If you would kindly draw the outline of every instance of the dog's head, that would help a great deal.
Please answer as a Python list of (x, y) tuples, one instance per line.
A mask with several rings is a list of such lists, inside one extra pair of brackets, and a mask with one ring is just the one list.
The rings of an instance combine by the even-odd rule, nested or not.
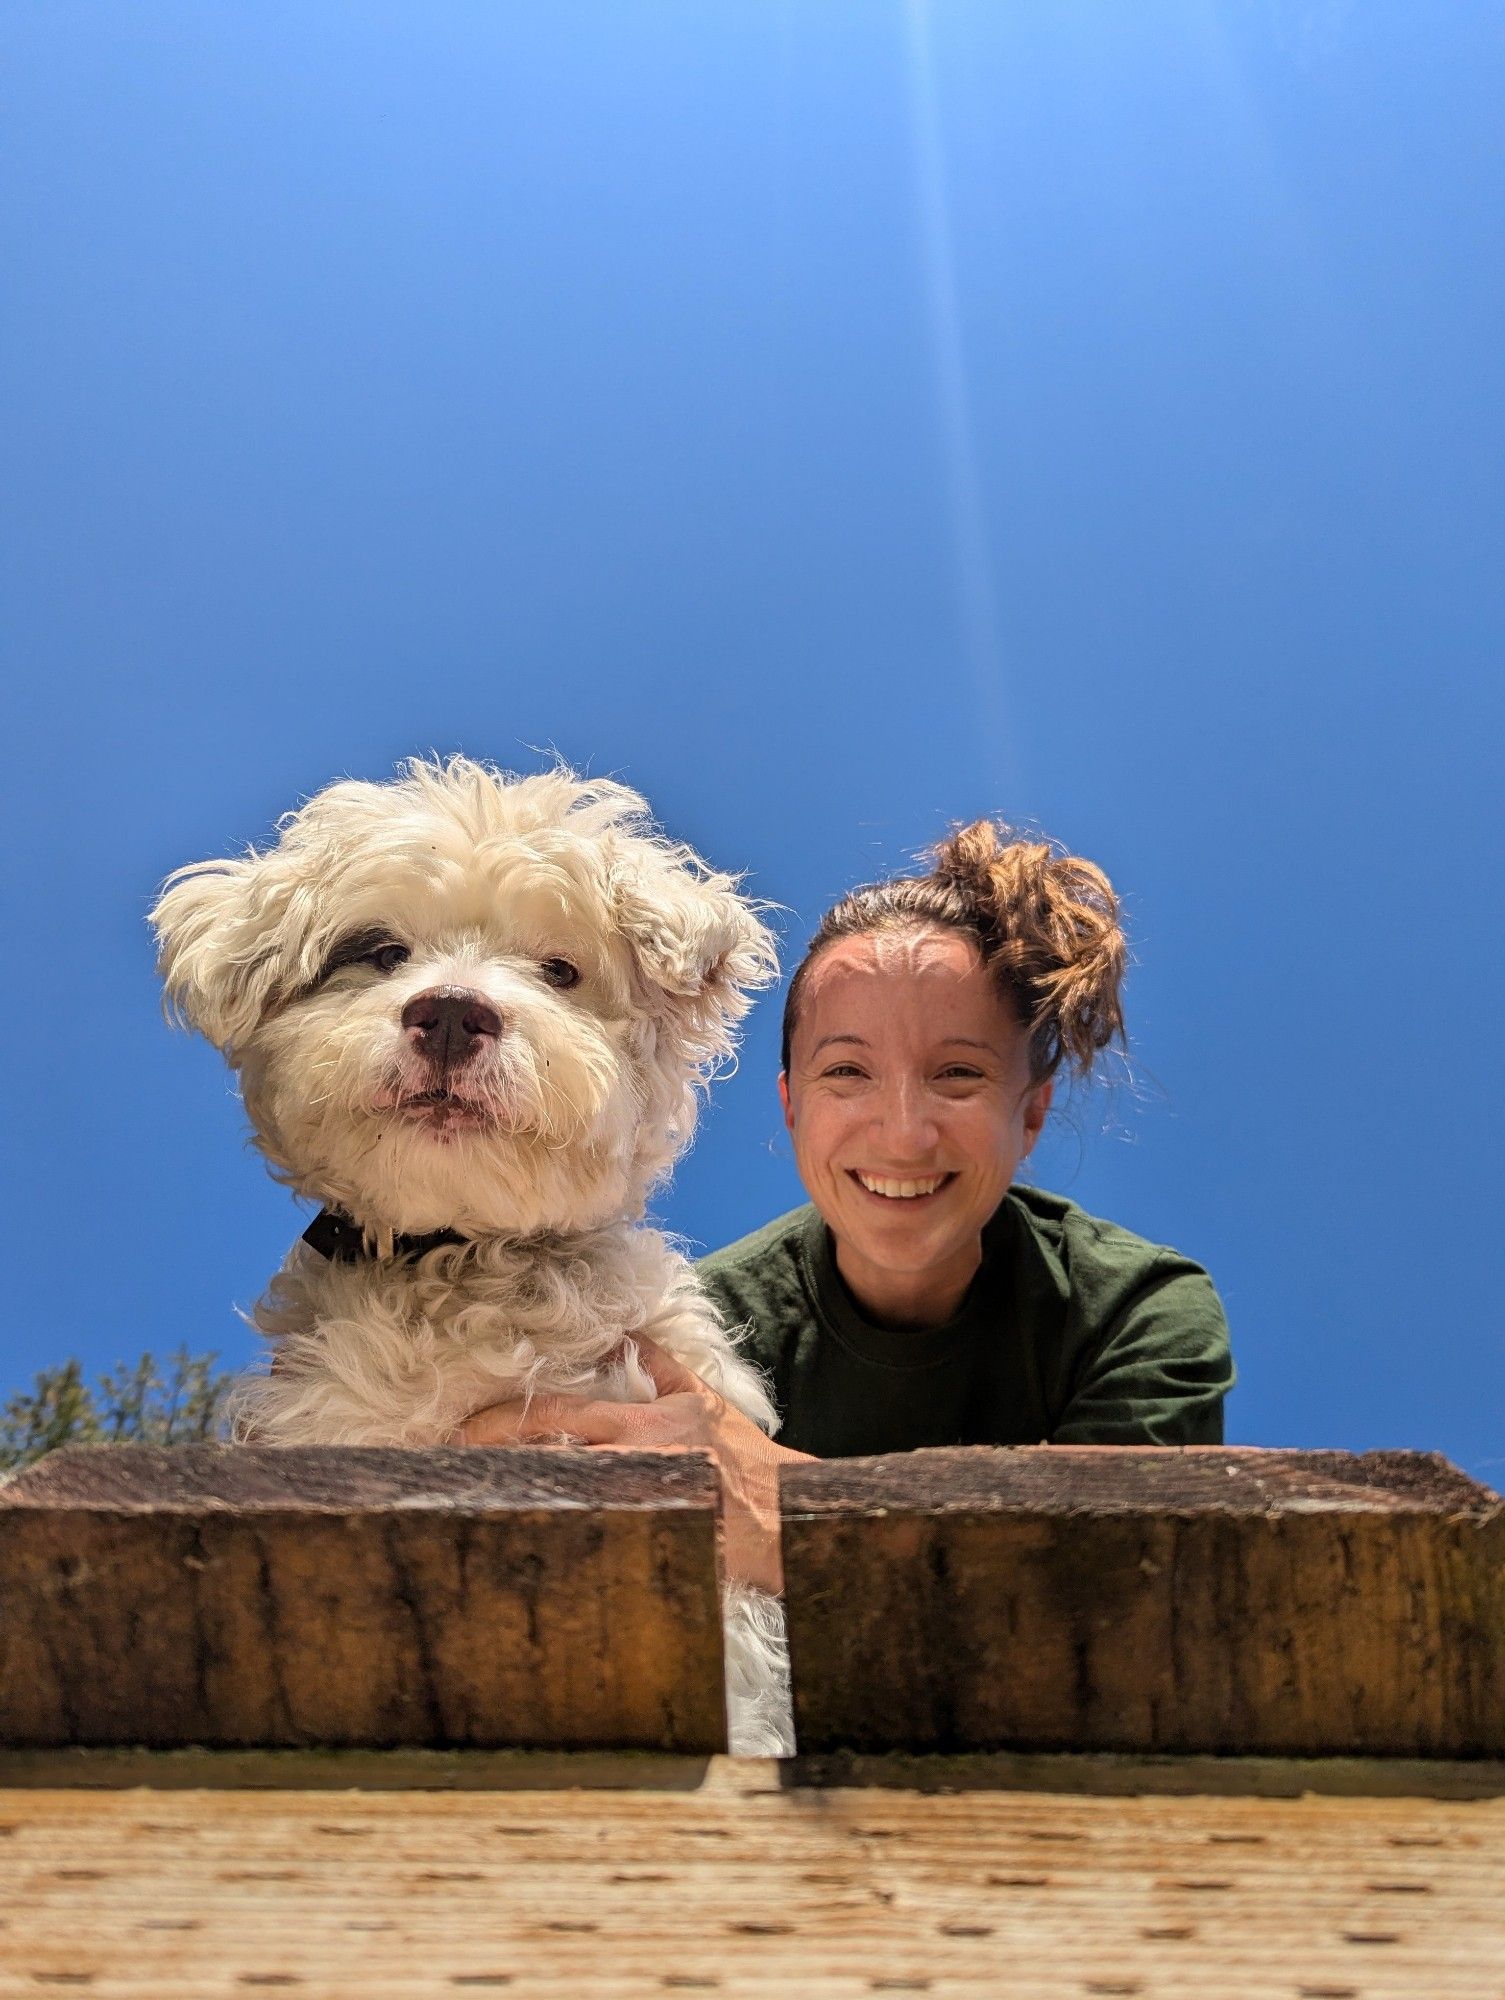
[(582, 781), (563, 769), (520, 778), (461, 758), (410, 765), (394, 783), (337, 782), (286, 819), (271, 851), (184, 868), (170, 879), (152, 915), (169, 1005), (223, 1050), (239, 1077), (258, 1142), (276, 1173), (303, 1194), (343, 1208), (371, 1230), (523, 1234), (580, 1229), (635, 1213), (692, 1135), (698, 1090), (732, 1049), (734, 1025), (775, 970), (771, 937), (733, 881), (653, 830), (643, 799), (618, 783)]

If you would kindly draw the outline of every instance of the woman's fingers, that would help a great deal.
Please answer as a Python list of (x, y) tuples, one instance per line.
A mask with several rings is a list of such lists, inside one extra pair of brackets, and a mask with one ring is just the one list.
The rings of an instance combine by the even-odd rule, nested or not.
[(586, 1444), (605, 1444), (627, 1442), (630, 1410), (637, 1406), (606, 1403), (563, 1395), (539, 1394), (526, 1401), (503, 1402), (474, 1413), (455, 1433), (455, 1442), (470, 1445), (497, 1445), (566, 1439)]
[(717, 1461), (722, 1483), (724, 1547), (728, 1574), (776, 1593), (782, 1586), (778, 1489), (778, 1463), (801, 1456), (777, 1446), (750, 1420), (730, 1406), (656, 1344), (638, 1337), (646, 1367), (660, 1390), (657, 1400), (644, 1403), (605, 1402), (544, 1392), (527, 1401), (501, 1402), (474, 1414), (456, 1433), (456, 1442), (472, 1445), (508, 1445), (532, 1442), (573, 1442), (591, 1446), (662, 1450), (707, 1449)]
[[(692, 1442), (685, 1432), (699, 1428), (684, 1404), (604, 1402), (560, 1393), (540, 1392), (528, 1400), (505, 1401), (476, 1412), (453, 1434), (456, 1442), (466, 1444), (505, 1444), (567, 1437), (586, 1444), (641, 1443), (646, 1447)], [(711, 1409), (721, 1403), (707, 1385), (654, 1340), (639, 1332), (629, 1338), (660, 1398), (698, 1397)]]
[(661, 1395), (686, 1392), (710, 1393), (704, 1381), (656, 1342), (640, 1331), (629, 1336), (629, 1344), (636, 1348), (644, 1369)]

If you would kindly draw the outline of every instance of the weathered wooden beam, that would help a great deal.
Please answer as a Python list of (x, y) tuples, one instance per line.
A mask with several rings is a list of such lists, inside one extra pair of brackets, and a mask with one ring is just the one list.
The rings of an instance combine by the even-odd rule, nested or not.
[(1012, 1748), (1233, 1753), (1473, 1756), (1505, 1753), (1505, 1507), (1436, 1454), (1038, 1447), (938, 1450), (792, 1466), (782, 1478), (784, 1555), (797, 1739), (801, 1751)]
[(716, 1545), (719, 1481), (705, 1456), (512, 1448), (501, 1450), (280, 1449), (211, 1446), (74, 1448), (53, 1453), (0, 1489), (0, 1743), (12, 1745), (246, 1745), (613, 1746), (708, 1752), (725, 1747), (725, 1726)]
[[(225, 1790), (212, 1767), (259, 1753), (204, 1754), (196, 1782), (168, 1791), (148, 1772), (131, 1772), (123, 1789), (0, 1788), (0, 1993), (8, 2000), (910, 2000), (1080, 2000), (1119, 1993), (1161, 2000), (1296, 2000), (1299, 1994), (1369, 2000), (1500, 2000), (1505, 1953), (1505, 1796), (1463, 1784), (1441, 1796), (1304, 1795), (1307, 1770), (1288, 1763), (1274, 1792), (1232, 1785), (1137, 1788), (1128, 1769), (1101, 1787), (1076, 1768), (1099, 1760), (1057, 1757), (1054, 1782), (969, 1781), (981, 1759), (871, 1759), (909, 1772), (835, 1794), (806, 1790), (800, 1772), (758, 1761), (709, 1759), (688, 1789), (635, 1788), (626, 1771), (593, 1783), (588, 1766), (657, 1761), (553, 1756), (529, 1785), (498, 1794), (484, 1780), (444, 1795), (370, 1783), (342, 1766), (369, 1758), (282, 1752), (310, 1766), (311, 1783)], [(456, 1764), (492, 1763), (484, 1753), (453, 1753)]]

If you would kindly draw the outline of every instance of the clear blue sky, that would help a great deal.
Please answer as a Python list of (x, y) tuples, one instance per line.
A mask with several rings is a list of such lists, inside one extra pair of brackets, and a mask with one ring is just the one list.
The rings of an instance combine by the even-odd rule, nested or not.
[[(786, 907), (789, 950), (844, 886), (897, 868), (951, 819), (994, 810), (1035, 821), (1108, 867), (1125, 895), (1138, 955), (1128, 995), (1138, 1089), (1081, 1101), (1044, 1153), (1043, 1182), (1209, 1264), (1228, 1303), (1241, 1370), (1229, 1435), (1261, 1443), (1430, 1446), (1505, 1484), (1501, 1122), (1502, 395), (1505, 42), (1498, 5), (1406, 0), (1137, 0), (1134, 5), (868, 0), (212, 5), (203, 0), (11, 0), (4, 13), (4, 621), (11, 685), (5, 785), (7, 1389), (71, 1352), (94, 1368), (150, 1345), (253, 1351), (237, 1319), (301, 1224), (251, 1152), (219, 1058), (161, 1024), (144, 913), (170, 867), (265, 837), (276, 814), (339, 773), (382, 776), (405, 754), (438, 747), (534, 769), (546, 748), (642, 787), (667, 825)], [(776, 1003), (766, 1003), (661, 1214), (708, 1246), (746, 1231), (800, 1196), (775, 1106)]]

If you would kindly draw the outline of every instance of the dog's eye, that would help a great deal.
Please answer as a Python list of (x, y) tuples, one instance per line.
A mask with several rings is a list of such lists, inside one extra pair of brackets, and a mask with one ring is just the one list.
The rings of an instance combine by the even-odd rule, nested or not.
[(369, 965), (384, 974), (394, 971), (412, 955), (408, 947), (385, 938), (379, 933), (367, 933), (345, 940), (326, 960), (321, 976), (326, 979), (339, 970), (355, 965)]
[(395, 971), (411, 957), (410, 949), (404, 945), (392, 942), (387, 942), (364, 954), (363, 961), (370, 964), (381, 973), (388, 974)]
[(357, 965), (369, 965), (385, 974), (395, 970), (411, 956), (409, 948), (394, 941), (382, 931), (369, 929), (346, 937), (335, 946), (324, 961), (319, 976), (320, 983), (344, 968)]
[(543, 961), (540, 969), (543, 977), (550, 984), (560, 990), (567, 990), (578, 984), (581, 975), (579, 969), (571, 962), (559, 956)]

